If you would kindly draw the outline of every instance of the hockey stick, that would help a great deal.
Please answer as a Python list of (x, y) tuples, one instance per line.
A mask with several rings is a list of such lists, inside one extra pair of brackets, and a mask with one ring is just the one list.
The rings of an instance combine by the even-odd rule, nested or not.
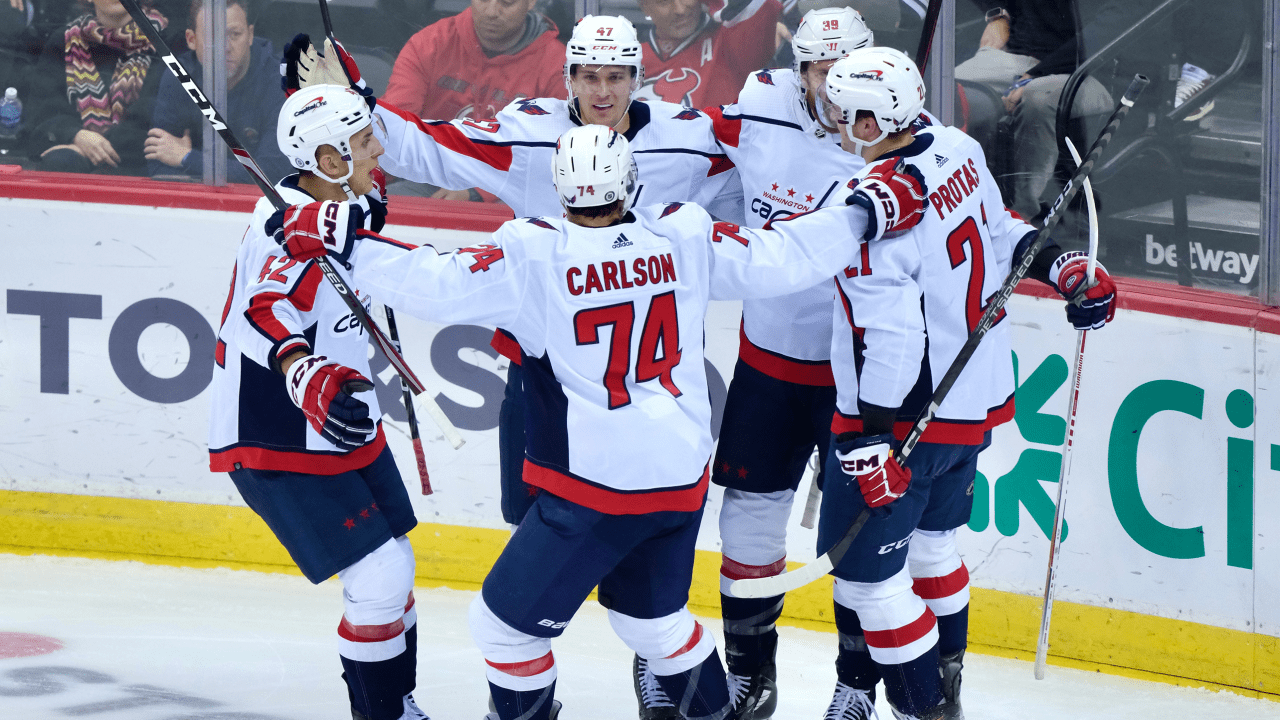
[[(144, 12), (137, 0), (121, 0), (123, 5), (147, 37), (163, 61), (196, 105), (275, 208), (284, 209), (288, 206), (247, 151), (238, 141), (219, 112), (204, 95), (199, 86), (177, 59)], [(370, 334), (379, 348), (415, 394), (423, 392), (424, 387), (406, 363), (397, 348), (374, 323), (357, 298), (326, 257), (320, 257), (314, 261), (364, 329)]]
[[(1050, 542), (1049, 558), (1042, 610), (1042, 617), (1033, 672), (1037, 680), (1045, 678), (1052, 608), (1056, 587), (1060, 537), (1065, 515), (1066, 485), (1070, 469), (1087, 330), (1078, 330), (1071, 381), (1068, 388), (1067, 424), (1060, 473), (1055, 517)], [(1090, 181), (1086, 178), (1083, 183), (1089, 219), (1089, 257), (1087, 269), (1088, 284), (1094, 283), (1098, 238), (1098, 226), (1095, 200)], [(1073, 143), (1067, 137), (1066, 142), (1069, 152), (1078, 167), (1081, 162), (1081, 158)]]
[[(421, 491), (424, 496), (433, 494), (423, 448), (412, 394), (402, 377), (402, 387), (403, 401), (406, 412), (410, 435), (421, 485)], [(436, 403), (432, 400), (427, 406), (429, 412), (456, 450), (463, 441)], [(384, 309), (390, 341), (394, 344), (397, 350), (401, 349), (393, 308), (384, 304)], [(326, 0), (320, 0), (320, 9), (326, 35), (333, 45), (337, 45)]]
[(822, 492), (819, 486), (819, 478), (821, 474), (823, 459), (816, 449), (811, 459), (816, 462), (800, 524), (807, 529), (814, 529)]
[(943, 0), (930, 0), (924, 17), (922, 33), (915, 57), (915, 62), (919, 71), (923, 76), (927, 64)]
[[(945, 374), (939, 381), (929, 403), (916, 420), (898, 451), (899, 462), (904, 465), (940, 406), (1004, 306), (1061, 219), (1059, 211), (1071, 202), (1118, 128), (1121, 122), (1149, 81), (1145, 76), (1136, 75), (1090, 149), (1085, 161), (1067, 183), (1046, 216), (1043, 227), (1000, 288), (989, 300), (985, 311)], [(759, 598), (776, 596), (810, 583), (829, 573), (839, 563), (870, 516), (870, 508), (864, 508), (835, 545), (812, 563), (792, 571), (769, 577), (736, 580), (729, 586), (729, 595), (746, 598)]]

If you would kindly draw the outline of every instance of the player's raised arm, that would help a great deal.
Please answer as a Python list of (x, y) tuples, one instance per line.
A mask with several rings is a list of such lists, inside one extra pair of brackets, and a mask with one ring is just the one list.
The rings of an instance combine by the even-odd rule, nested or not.
[(329, 201), (294, 205), (275, 214), (267, 225), (290, 258), (303, 262), (326, 254), (351, 268), (352, 283), (391, 307), (429, 321), (444, 323), (481, 323), (513, 327), (518, 321), (525, 274), (508, 262), (504, 248), (498, 244), (504, 236), (517, 234), (505, 226), (495, 234), (494, 241), (441, 254), (429, 245), (416, 247), (361, 228), (359, 205)]
[(876, 165), (854, 187), (847, 204), (772, 221), (759, 229), (744, 228), (730, 223), (714, 223), (710, 237), (713, 258), (711, 296), (718, 299), (768, 297), (811, 287), (830, 278), (853, 263), (862, 242), (878, 242), (886, 235), (902, 232), (915, 226), (923, 216), (926, 191), (919, 171), (895, 158)]

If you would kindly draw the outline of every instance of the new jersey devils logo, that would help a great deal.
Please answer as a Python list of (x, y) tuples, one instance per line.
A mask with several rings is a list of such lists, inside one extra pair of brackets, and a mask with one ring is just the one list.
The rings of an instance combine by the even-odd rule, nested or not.
[(647, 78), (637, 94), (637, 99), (654, 100), (661, 100), (677, 104), (693, 106), (692, 95), (701, 86), (701, 76), (691, 68), (671, 68), (651, 78)]

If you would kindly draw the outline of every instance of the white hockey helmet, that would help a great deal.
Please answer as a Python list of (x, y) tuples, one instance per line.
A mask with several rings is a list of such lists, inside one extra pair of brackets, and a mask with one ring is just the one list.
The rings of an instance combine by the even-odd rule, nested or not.
[(559, 137), (552, 161), (553, 182), (564, 208), (596, 207), (622, 200), (624, 209), (629, 209), (634, 197), (637, 172), (626, 137), (610, 128), (598, 124), (573, 127)]
[(574, 98), (570, 83), (572, 67), (576, 65), (590, 65), (597, 66), (616, 65), (633, 67), (635, 71), (631, 88), (632, 95), (641, 87), (644, 75), (642, 46), (632, 23), (623, 16), (598, 16), (586, 15), (575, 24), (571, 37), (566, 46), (566, 60), (564, 66), (564, 78), (570, 101)]
[[(349, 179), (354, 169), (351, 137), (373, 124), (374, 116), (365, 98), (348, 87), (336, 85), (315, 85), (296, 91), (286, 100), (279, 114), (277, 140), (282, 152), (296, 168), (318, 173), (331, 182), (342, 183)], [(318, 167), (316, 152), (323, 145), (333, 146), (347, 163), (347, 174), (340, 178), (333, 178), (323, 174)]]
[(793, 69), (798, 75), (804, 62), (838, 59), (845, 56), (852, 50), (869, 47), (875, 43), (873, 33), (866, 25), (860, 13), (849, 7), (826, 7), (812, 10), (805, 14), (792, 38)]
[(893, 48), (880, 47), (860, 49), (837, 61), (828, 72), (826, 83), (826, 99), (837, 108), (843, 124), (853, 123), (859, 110), (873, 113), (881, 130), (879, 137), (869, 141), (854, 140), (859, 145), (875, 145), (891, 133), (907, 129), (923, 110), (925, 99), (925, 86), (915, 63), (903, 53)]

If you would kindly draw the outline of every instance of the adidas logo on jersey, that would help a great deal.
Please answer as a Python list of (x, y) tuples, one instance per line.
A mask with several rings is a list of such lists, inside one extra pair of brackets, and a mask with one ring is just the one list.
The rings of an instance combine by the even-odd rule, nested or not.
[(616, 249), (632, 246), (633, 243), (627, 238), (626, 238), (624, 234), (620, 234), (613, 244), (611, 248)]
[(945, 165), (949, 160), (949, 159), (943, 156), (935, 154), (935, 158), (937, 167), (941, 167)]

